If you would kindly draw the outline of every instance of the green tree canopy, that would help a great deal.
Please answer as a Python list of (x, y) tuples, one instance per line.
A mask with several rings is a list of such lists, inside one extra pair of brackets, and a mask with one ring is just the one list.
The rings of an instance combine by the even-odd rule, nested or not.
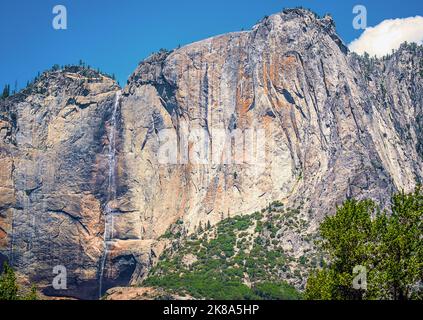
[[(403, 300), (421, 298), (421, 289), (418, 285), (423, 281), (423, 194), (421, 188), (416, 188), (415, 192), (411, 194), (400, 193), (392, 196), (390, 212), (382, 212), (373, 201), (367, 200), (363, 201), (349, 200), (342, 206), (338, 208), (335, 216), (327, 217), (320, 226), (321, 240), (320, 246), (327, 255), (330, 264), (312, 273), (308, 279), (305, 295), (307, 299), (320, 300), (341, 300), (384, 299)], [(356, 276), (353, 271), (356, 266), (366, 267), (367, 289), (354, 289), (352, 284)]]
[(12, 268), (5, 262), (4, 265), (2, 274), (0, 276), (0, 301), (3, 300), (37, 300), (38, 298), (35, 286), (32, 286), (30, 291), (26, 294), (19, 294), (19, 288), (15, 274)]
[(14, 272), (12, 268), (6, 263), (4, 263), (3, 272), (1, 276), (0, 277), (0, 300), (18, 300), (18, 286), (16, 282), (16, 277)]

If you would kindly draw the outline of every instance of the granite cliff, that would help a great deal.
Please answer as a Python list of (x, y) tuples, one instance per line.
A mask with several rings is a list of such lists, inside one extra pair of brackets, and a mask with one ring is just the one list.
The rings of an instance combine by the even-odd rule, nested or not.
[[(363, 57), (350, 53), (336, 33), (333, 20), (328, 16), (321, 18), (306, 10), (292, 9), (265, 18), (249, 31), (226, 34), (191, 44), (170, 52), (162, 51), (141, 62), (122, 90), (112, 79), (88, 69), (77, 67), (45, 72), (35, 83), (13, 96), (0, 101), (0, 255), (31, 280), (44, 285), (46, 294), (96, 298), (111, 287), (140, 283), (165, 249), (178, 244), (164, 236), (167, 232), (190, 234), (201, 225), (215, 225), (229, 216), (248, 215), (278, 201), (288, 208), (295, 208), (295, 219), (307, 222), (296, 229), (284, 228), (277, 240), (296, 259), (313, 250), (313, 245), (305, 236), (315, 232), (319, 222), (346, 198), (371, 198), (386, 207), (391, 193), (398, 190), (410, 191), (423, 180), (423, 133), (422, 46), (404, 44), (398, 51), (382, 59)], [(62, 292), (50, 288), (55, 265), (65, 265), (68, 275), (68, 290)], [(300, 288), (305, 284), (298, 277), (293, 283)]]

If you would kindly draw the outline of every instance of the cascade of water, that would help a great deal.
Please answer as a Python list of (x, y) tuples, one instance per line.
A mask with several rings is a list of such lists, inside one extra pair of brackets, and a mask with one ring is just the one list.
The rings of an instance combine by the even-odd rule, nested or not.
[[(31, 198), (31, 194), (29, 193), (30, 194), (25, 194), (23, 202), (24, 212), (25, 217), (28, 219), (29, 227), (30, 225), (29, 241), (27, 245), (27, 249), (28, 251), (23, 260), (24, 265), (28, 266), (28, 270), (30, 269), (29, 267), (31, 266), (31, 262), (35, 261), (34, 245), (34, 241), (36, 237), (36, 214), (32, 207), (30, 206), (32, 205)], [(27, 179), (26, 176), (25, 174), (25, 179)]]
[(14, 210), (12, 214), (11, 229), (10, 247), (10, 249), (9, 258), (11, 267), (12, 266), (14, 266), (14, 247), (15, 237), (14, 222), (15, 214)]
[(104, 221), (105, 219), (104, 232), (104, 250), (100, 266), (99, 285), (99, 299), (102, 296), (104, 271), (106, 263), (109, 247), (114, 237), (113, 231), (114, 225), (114, 218), (113, 216), (114, 212), (111, 206), (111, 202), (116, 199), (116, 125), (117, 115), (121, 92), (120, 91), (116, 93), (114, 105), (110, 123), (110, 128), (108, 136), (109, 143), (108, 158), (109, 165), (108, 178), (108, 185), (107, 202), (105, 208), (105, 213)]

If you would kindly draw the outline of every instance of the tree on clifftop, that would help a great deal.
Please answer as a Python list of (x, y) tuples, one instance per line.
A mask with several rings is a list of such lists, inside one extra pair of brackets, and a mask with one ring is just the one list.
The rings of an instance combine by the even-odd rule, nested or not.
[(10, 96), (10, 85), (6, 84), (3, 90), (2, 94), (2, 98), (6, 98)]

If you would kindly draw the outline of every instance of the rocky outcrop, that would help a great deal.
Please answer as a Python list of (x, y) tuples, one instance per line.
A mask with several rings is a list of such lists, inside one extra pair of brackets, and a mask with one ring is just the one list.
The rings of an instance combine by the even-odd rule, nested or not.
[(92, 282), (97, 283), (98, 261), (103, 251), (102, 235), (104, 227), (102, 209), (105, 196), (105, 188), (108, 166), (105, 139), (110, 111), (118, 87), (112, 80), (78, 68), (69, 68), (68, 70), (44, 73), (37, 82), (22, 92), (0, 103), (3, 117), (1, 149), (1, 182), (2, 194), (0, 203), (1, 211), (0, 224), (3, 235), (1, 239), (2, 253), (7, 256), (10, 263), (34, 281), (52, 282), (54, 265), (62, 265), (67, 268), (69, 288), (76, 288), (83, 296), (92, 294), (89, 290), (85, 290), (83, 284)]
[[(195, 43), (170, 52), (162, 51), (151, 56), (140, 64), (117, 100), (120, 89), (114, 81), (90, 70), (75, 67), (46, 73), (33, 85), (16, 95), (0, 102), (0, 251), (14, 266), (34, 280), (50, 286), (55, 265), (67, 266), (70, 289), (59, 294), (90, 298), (97, 297), (100, 283), (104, 291), (112, 286), (140, 283), (169, 241), (159, 238), (175, 223), (181, 226), (181, 232), (190, 233), (201, 224), (215, 224), (227, 216), (249, 214), (277, 200), (292, 208), (299, 208), (297, 216), (308, 221), (307, 233), (315, 230), (322, 218), (348, 197), (371, 198), (386, 206), (390, 194), (397, 190), (410, 191), (423, 177), (422, 46), (405, 45), (385, 59), (371, 59), (350, 54), (336, 33), (331, 17), (319, 18), (307, 10), (293, 9), (267, 17), (249, 31), (226, 34)], [(294, 244), (299, 256), (304, 246), (300, 234), (287, 233), (280, 241)], [(114, 186), (114, 197), (109, 196), (111, 180)]]
[[(125, 203), (132, 203), (135, 216), (140, 218), (141, 238), (155, 238), (163, 233), (172, 222), (182, 219), (189, 232), (204, 222), (216, 223), (223, 216), (249, 213), (262, 208), (274, 200), (280, 200), (289, 206), (302, 206), (301, 214), (312, 222), (310, 228), (315, 228), (320, 220), (347, 197), (372, 198), (385, 205), (394, 190), (412, 190), (422, 176), (422, 157), (420, 152), (422, 99), (420, 74), (422, 47), (404, 46), (392, 56), (382, 60), (366, 59), (349, 53), (336, 34), (331, 17), (319, 19), (312, 13), (304, 10), (289, 10), (264, 19), (250, 31), (223, 35), (195, 43), (171, 52), (161, 52), (143, 61), (131, 77), (122, 101), (123, 136), (125, 149), (122, 155), (128, 167), (128, 194), (123, 197)], [(228, 135), (241, 135), (242, 160), (236, 157), (232, 140), (232, 163), (216, 160), (214, 133), (224, 129)], [(176, 156), (171, 160), (172, 166), (161, 162), (161, 149), (166, 139), (160, 135), (165, 131), (170, 132)], [(245, 157), (251, 144), (256, 151), (261, 145), (265, 151), (263, 157), (254, 157), (250, 164)], [(207, 156), (198, 160), (199, 144), (205, 146)], [(249, 131), (257, 133), (250, 140)]]

